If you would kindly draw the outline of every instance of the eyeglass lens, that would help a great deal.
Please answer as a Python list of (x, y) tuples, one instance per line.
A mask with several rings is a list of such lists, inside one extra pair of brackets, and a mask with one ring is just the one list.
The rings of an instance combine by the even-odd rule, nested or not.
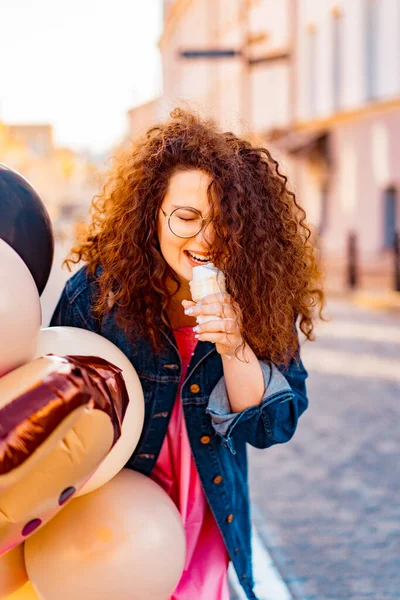
[(187, 208), (179, 208), (174, 210), (169, 218), (169, 227), (174, 234), (180, 237), (191, 237), (197, 235), (202, 228), (203, 224), (203, 220), (199, 212), (193, 209)]

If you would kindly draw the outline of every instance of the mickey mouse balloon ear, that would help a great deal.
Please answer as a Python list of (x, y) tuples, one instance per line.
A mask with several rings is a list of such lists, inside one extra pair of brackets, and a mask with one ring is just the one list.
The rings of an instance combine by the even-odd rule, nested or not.
[(26, 264), (35, 281), (40, 295), (43, 291), (49, 276), (53, 260), (54, 242), (50, 218), (44, 205), (33, 187), (19, 173), (0, 162), (0, 238), (13, 248)]

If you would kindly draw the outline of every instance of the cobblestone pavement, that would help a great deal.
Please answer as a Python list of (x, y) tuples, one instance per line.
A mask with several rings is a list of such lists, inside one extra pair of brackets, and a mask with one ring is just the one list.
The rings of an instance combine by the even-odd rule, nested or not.
[(355, 308), (345, 302), (335, 301), (330, 306), (332, 321), (319, 326), (317, 342), (304, 344), (302, 357), (309, 374), (308, 386), (310, 407), (301, 418), (294, 438), (287, 444), (263, 451), (250, 448), (250, 471), (254, 522), (295, 600), (400, 600), (400, 478), (399, 455), (400, 375), (400, 315), (379, 313)]

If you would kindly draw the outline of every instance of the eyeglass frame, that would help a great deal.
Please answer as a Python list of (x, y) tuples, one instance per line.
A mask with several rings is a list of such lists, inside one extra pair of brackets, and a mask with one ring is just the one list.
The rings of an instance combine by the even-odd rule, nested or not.
[[(177, 237), (181, 239), (190, 239), (196, 236), (203, 230), (205, 221), (211, 221), (210, 217), (202, 217), (202, 213), (193, 207), (185, 206), (175, 208), (168, 216), (160, 205), (160, 209), (165, 217), (168, 217), (168, 226), (171, 232)], [(200, 219), (202, 222), (200, 229), (194, 234), (189, 236), (181, 236), (176, 234), (171, 227), (170, 220), (174, 213), (179, 210), (183, 210), (184, 209), (189, 210), (199, 215)]]

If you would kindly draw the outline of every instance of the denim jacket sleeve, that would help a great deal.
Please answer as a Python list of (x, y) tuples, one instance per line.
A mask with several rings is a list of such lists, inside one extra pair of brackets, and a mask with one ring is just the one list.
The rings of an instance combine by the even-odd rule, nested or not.
[(308, 375), (298, 355), (297, 360), (292, 359), (287, 369), (279, 368), (273, 364), (260, 361), (264, 379), (264, 394), (260, 405), (250, 407), (239, 413), (232, 413), (226, 388), (224, 376), (220, 379), (210, 395), (207, 412), (211, 417), (213, 428), (233, 454), (235, 453), (234, 439), (240, 438), (258, 448), (266, 448), (278, 443), (284, 443), (291, 439), (296, 429), (299, 416), (306, 410), (308, 403), (305, 381)]

